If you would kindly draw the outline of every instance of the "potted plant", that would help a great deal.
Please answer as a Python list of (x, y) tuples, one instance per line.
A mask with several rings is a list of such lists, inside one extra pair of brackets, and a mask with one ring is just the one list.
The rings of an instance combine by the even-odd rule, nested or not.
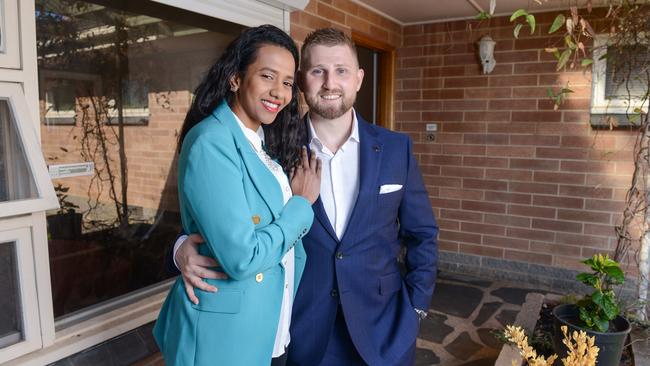
[(622, 284), (624, 280), (624, 275), (618, 262), (610, 259), (608, 255), (597, 254), (581, 262), (591, 267), (591, 272), (580, 273), (576, 278), (581, 282), (593, 288), (593, 292), (585, 296), (574, 304), (565, 304), (557, 306), (553, 309), (555, 335), (554, 340), (555, 351), (562, 357), (568, 351), (562, 341), (561, 326), (567, 326), (571, 332), (576, 331), (584, 331), (595, 338), (595, 344), (599, 349), (597, 364), (601, 366), (618, 365), (626, 338), (631, 329), (629, 321), (620, 315), (620, 310), (612, 286)]
[(69, 191), (69, 187), (66, 187), (59, 183), (54, 188), (58, 199), (60, 208), (55, 215), (51, 215), (47, 217), (48, 226), (50, 237), (53, 239), (74, 239), (81, 236), (82, 214), (75, 211), (78, 206), (68, 200), (67, 192)]

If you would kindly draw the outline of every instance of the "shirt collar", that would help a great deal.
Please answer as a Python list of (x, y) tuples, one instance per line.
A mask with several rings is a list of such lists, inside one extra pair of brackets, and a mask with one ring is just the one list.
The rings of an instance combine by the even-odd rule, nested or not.
[[(343, 150), (345, 145), (348, 141), (353, 141), (358, 143), (360, 142), (358, 125), (358, 121), (356, 113), (354, 109), (352, 109), (353, 121), (352, 127), (350, 135), (346, 141), (341, 147), (340, 149)], [(312, 143), (322, 150), (324, 146), (318, 136), (314, 128), (309, 113), (307, 116), (309, 135), (310, 139), (310, 143)]]
[(254, 150), (258, 153), (263, 152), (263, 146), (265, 137), (264, 136), (264, 131), (261, 125), (256, 132), (244, 125), (244, 124), (238, 117), (235, 113), (233, 113), (234, 117), (245, 136), (252, 146)]

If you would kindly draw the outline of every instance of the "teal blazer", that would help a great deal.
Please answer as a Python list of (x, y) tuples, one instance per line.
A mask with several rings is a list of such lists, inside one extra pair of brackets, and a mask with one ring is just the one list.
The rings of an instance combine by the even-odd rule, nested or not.
[(215, 294), (195, 289), (200, 304), (195, 305), (189, 301), (180, 276), (172, 287), (162, 308), (154, 329), (154, 335), (163, 355), (166, 365), (245, 366), (270, 364), (279, 318), (284, 282), (284, 269), (280, 260), (291, 247), (295, 248), (295, 287), (296, 291), (304, 268), (306, 257), (301, 239), (308, 231), (314, 218), (310, 202), (296, 195), (283, 205), (283, 195), (275, 177), (259, 158), (244, 135), (227, 103), (223, 102), (210, 115), (191, 129), (184, 139), (178, 165), (180, 209), (184, 232), (199, 233), (205, 238), (207, 245), (200, 246), (201, 254), (215, 258), (230, 278), (226, 280), (206, 280), (219, 289)]

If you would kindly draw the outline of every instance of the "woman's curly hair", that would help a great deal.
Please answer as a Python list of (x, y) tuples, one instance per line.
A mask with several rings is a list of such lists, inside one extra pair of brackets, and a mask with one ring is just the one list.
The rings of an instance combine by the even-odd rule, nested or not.
[[(283, 30), (271, 25), (263, 25), (245, 30), (235, 39), (231, 42), (216, 63), (212, 66), (195, 91), (192, 104), (186, 116), (181, 130), (178, 147), (179, 152), (185, 137), (191, 128), (207, 117), (219, 104), (224, 98), (231, 104), (234, 94), (230, 89), (230, 80), (235, 77), (245, 78), (248, 67), (255, 62), (259, 48), (264, 45), (274, 45), (284, 48), (292, 54), (295, 62), (295, 70), (298, 70), (299, 60), (298, 50), (293, 40)], [(300, 161), (301, 147), (305, 142), (306, 136), (306, 128), (300, 119), (297, 84), (293, 83), (292, 96), (290, 103), (278, 113), (273, 123), (263, 126), (267, 152), (272, 158), (276, 159), (287, 173)]]

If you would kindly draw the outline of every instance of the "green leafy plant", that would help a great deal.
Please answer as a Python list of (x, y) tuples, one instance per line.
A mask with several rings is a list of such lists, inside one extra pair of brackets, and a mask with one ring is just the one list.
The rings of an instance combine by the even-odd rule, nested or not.
[(579, 311), (579, 315), (584, 327), (595, 331), (606, 332), (609, 327), (609, 322), (618, 316), (620, 311), (612, 286), (624, 283), (624, 274), (620, 267), (619, 263), (609, 258), (608, 255), (596, 254), (591, 258), (581, 261), (591, 268), (591, 272), (579, 273), (576, 278), (581, 282), (594, 288), (593, 292), (585, 296), (575, 304)]
[[(530, 14), (524, 9), (519, 9), (514, 12), (510, 18), (511, 23), (512, 22), (521, 17), (524, 17), (525, 22), (527, 23), (530, 28), (530, 32), (531, 36), (535, 31), (536, 27), (536, 20), (534, 15)], [(518, 38), (520, 31), (524, 24), (519, 22), (515, 27), (513, 32), (514, 38)]]

